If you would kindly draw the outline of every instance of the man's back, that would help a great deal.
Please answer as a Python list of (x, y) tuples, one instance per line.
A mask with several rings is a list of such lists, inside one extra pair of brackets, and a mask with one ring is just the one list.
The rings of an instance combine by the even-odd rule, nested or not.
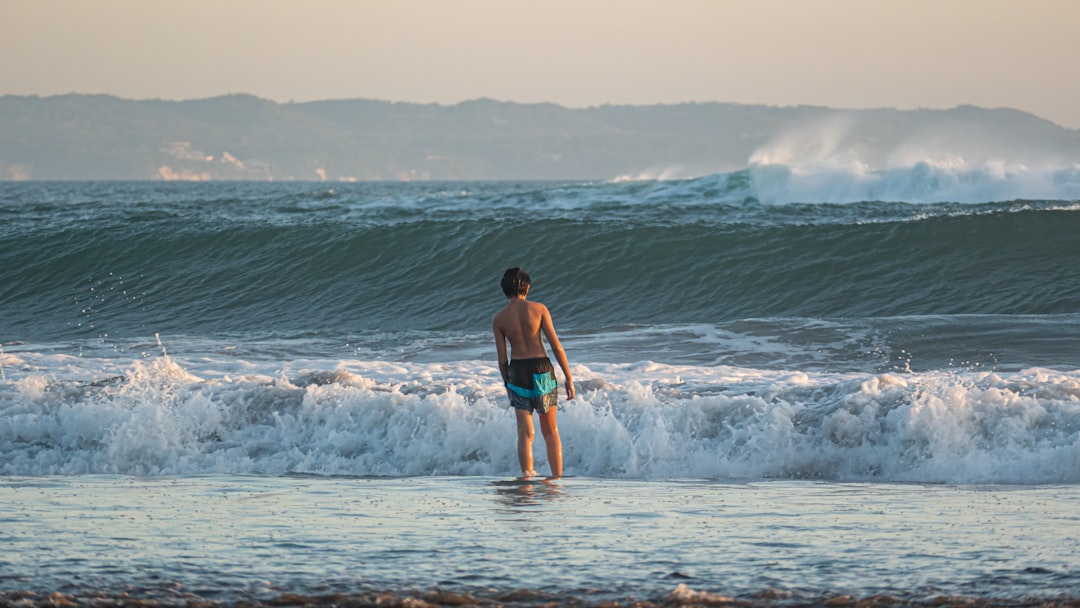
[(511, 348), (511, 358), (521, 359), (547, 356), (542, 341), (543, 323), (549, 312), (543, 304), (522, 299), (511, 299), (503, 309), (496, 314), (493, 323), (496, 329), (504, 335)]

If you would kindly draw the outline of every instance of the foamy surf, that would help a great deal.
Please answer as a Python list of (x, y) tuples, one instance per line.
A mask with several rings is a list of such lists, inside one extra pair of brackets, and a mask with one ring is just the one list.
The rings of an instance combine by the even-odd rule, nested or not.
[(665, 197), (683, 198), (708, 194), (718, 202), (741, 204), (752, 201), (772, 206), (799, 204), (850, 204), (871, 201), (929, 205), (940, 203), (980, 204), (1021, 200), (1046, 201), (1075, 201), (1080, 199), (1080, 166), (1073, 164), (1030, 166), (1022, 163), (990, 160), (972, 163), (961, 157), (928, 158), (905, 164), (873, 167), (857, 160), (845, 161), (826, 159), (811, 161), (784, 162), (766, 154), (753, 156), (747, 168), (737, 171), (687, 177), (677, 169), (622, 176), (612, 180), (613, 184), (656, 184), (656, 188), (644, 200), (652, 202)]
[[(309, 474), (366, 476), (513, 475), (516, 470), (513, 421), (494, 365), (488, 361), (420, 362), (343, 360), (251, 361), (240, 359), (188, 361), (172, 356), (98, 361), (26, 354), (6, 360), (12, 378), (0, 396), (0, 474), (47, 475)], [(1080, 483), (1080, 372), (1033, 368), (1010, 373), (974, 370), (872, 373), (835, 373), (722, 366), (641, 363), (575, 363), (579, 398), (561, 405), (560, 420), (568, 475), (645, 480), (681, 478), (724, 480), (800, 479), (943, 483)]]

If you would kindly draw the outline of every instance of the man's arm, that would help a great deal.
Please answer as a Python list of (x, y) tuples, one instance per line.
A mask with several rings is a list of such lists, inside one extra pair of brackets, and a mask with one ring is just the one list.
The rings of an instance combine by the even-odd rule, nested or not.
[(500, 372), (504, 385), (509, 382), (509, 363), (507, 355), (506, 340), (505, 334), (499, 326), (496, 319), (493, 318), (492, 327), (495, 338), (497, 354)]
[(563, 372), (565, 379), (565, 389), (568, 400), (572, 400), (576, 393), (568, 361), (564, 350), (558, 338), (549, 312), (545, 305), (542, 310), (541, 327), (543, 333), (553, 353)]

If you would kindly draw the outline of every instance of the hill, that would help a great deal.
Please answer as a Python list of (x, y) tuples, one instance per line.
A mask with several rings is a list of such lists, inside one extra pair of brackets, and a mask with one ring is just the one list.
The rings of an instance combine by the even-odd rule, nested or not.
[(0, 96), (0, 180), (141, 180), (164, 179), (265, 180), (383, 180), (610, 179), (622, 176), (686, 176), (739, 169), (750, 163), (859, 163), (871, 168), (910, 164), (929, 159), (941, 162), (1052, 164), (1080, 162), (1080, 133), (1020, 111), (965, 106), (947, 110), (841, 110), (819, 107), (777, 107), (719, 103), (693, 103), (646, 106), (607, 106), (573, 109), (551, 104), (521, 104), (482, 99), (451, 105), (420, 104), (369, 100), (338, 100), (283, 104), (243, 94), (188, 101), (130, 100), (109, 96), (72, 94), (52, 97)]

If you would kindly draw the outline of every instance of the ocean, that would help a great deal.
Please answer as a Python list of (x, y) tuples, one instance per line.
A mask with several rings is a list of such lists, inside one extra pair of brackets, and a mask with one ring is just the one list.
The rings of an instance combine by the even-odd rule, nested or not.
[[(1023, 605), (1080, 603), (1080, 168), (924, 163), (887, 170), (766, 165), (690, 179), (629, 178), (594, 182), (311, 183), (0, 182), (0, 547), (0, 605), (606, 605), (612, 603), (778, 605)], [(504, 302), (498, 279), (512, 266), (526, 267), (534, 283), (529, 298), (547, 303), (575, 374), (578, 396), (558, 408), (566, 478), (518, 480), (514, 423), (499, 377), (489, 321)], [(537, 469), (548, 470), (541, 443), (536, 449)]]

